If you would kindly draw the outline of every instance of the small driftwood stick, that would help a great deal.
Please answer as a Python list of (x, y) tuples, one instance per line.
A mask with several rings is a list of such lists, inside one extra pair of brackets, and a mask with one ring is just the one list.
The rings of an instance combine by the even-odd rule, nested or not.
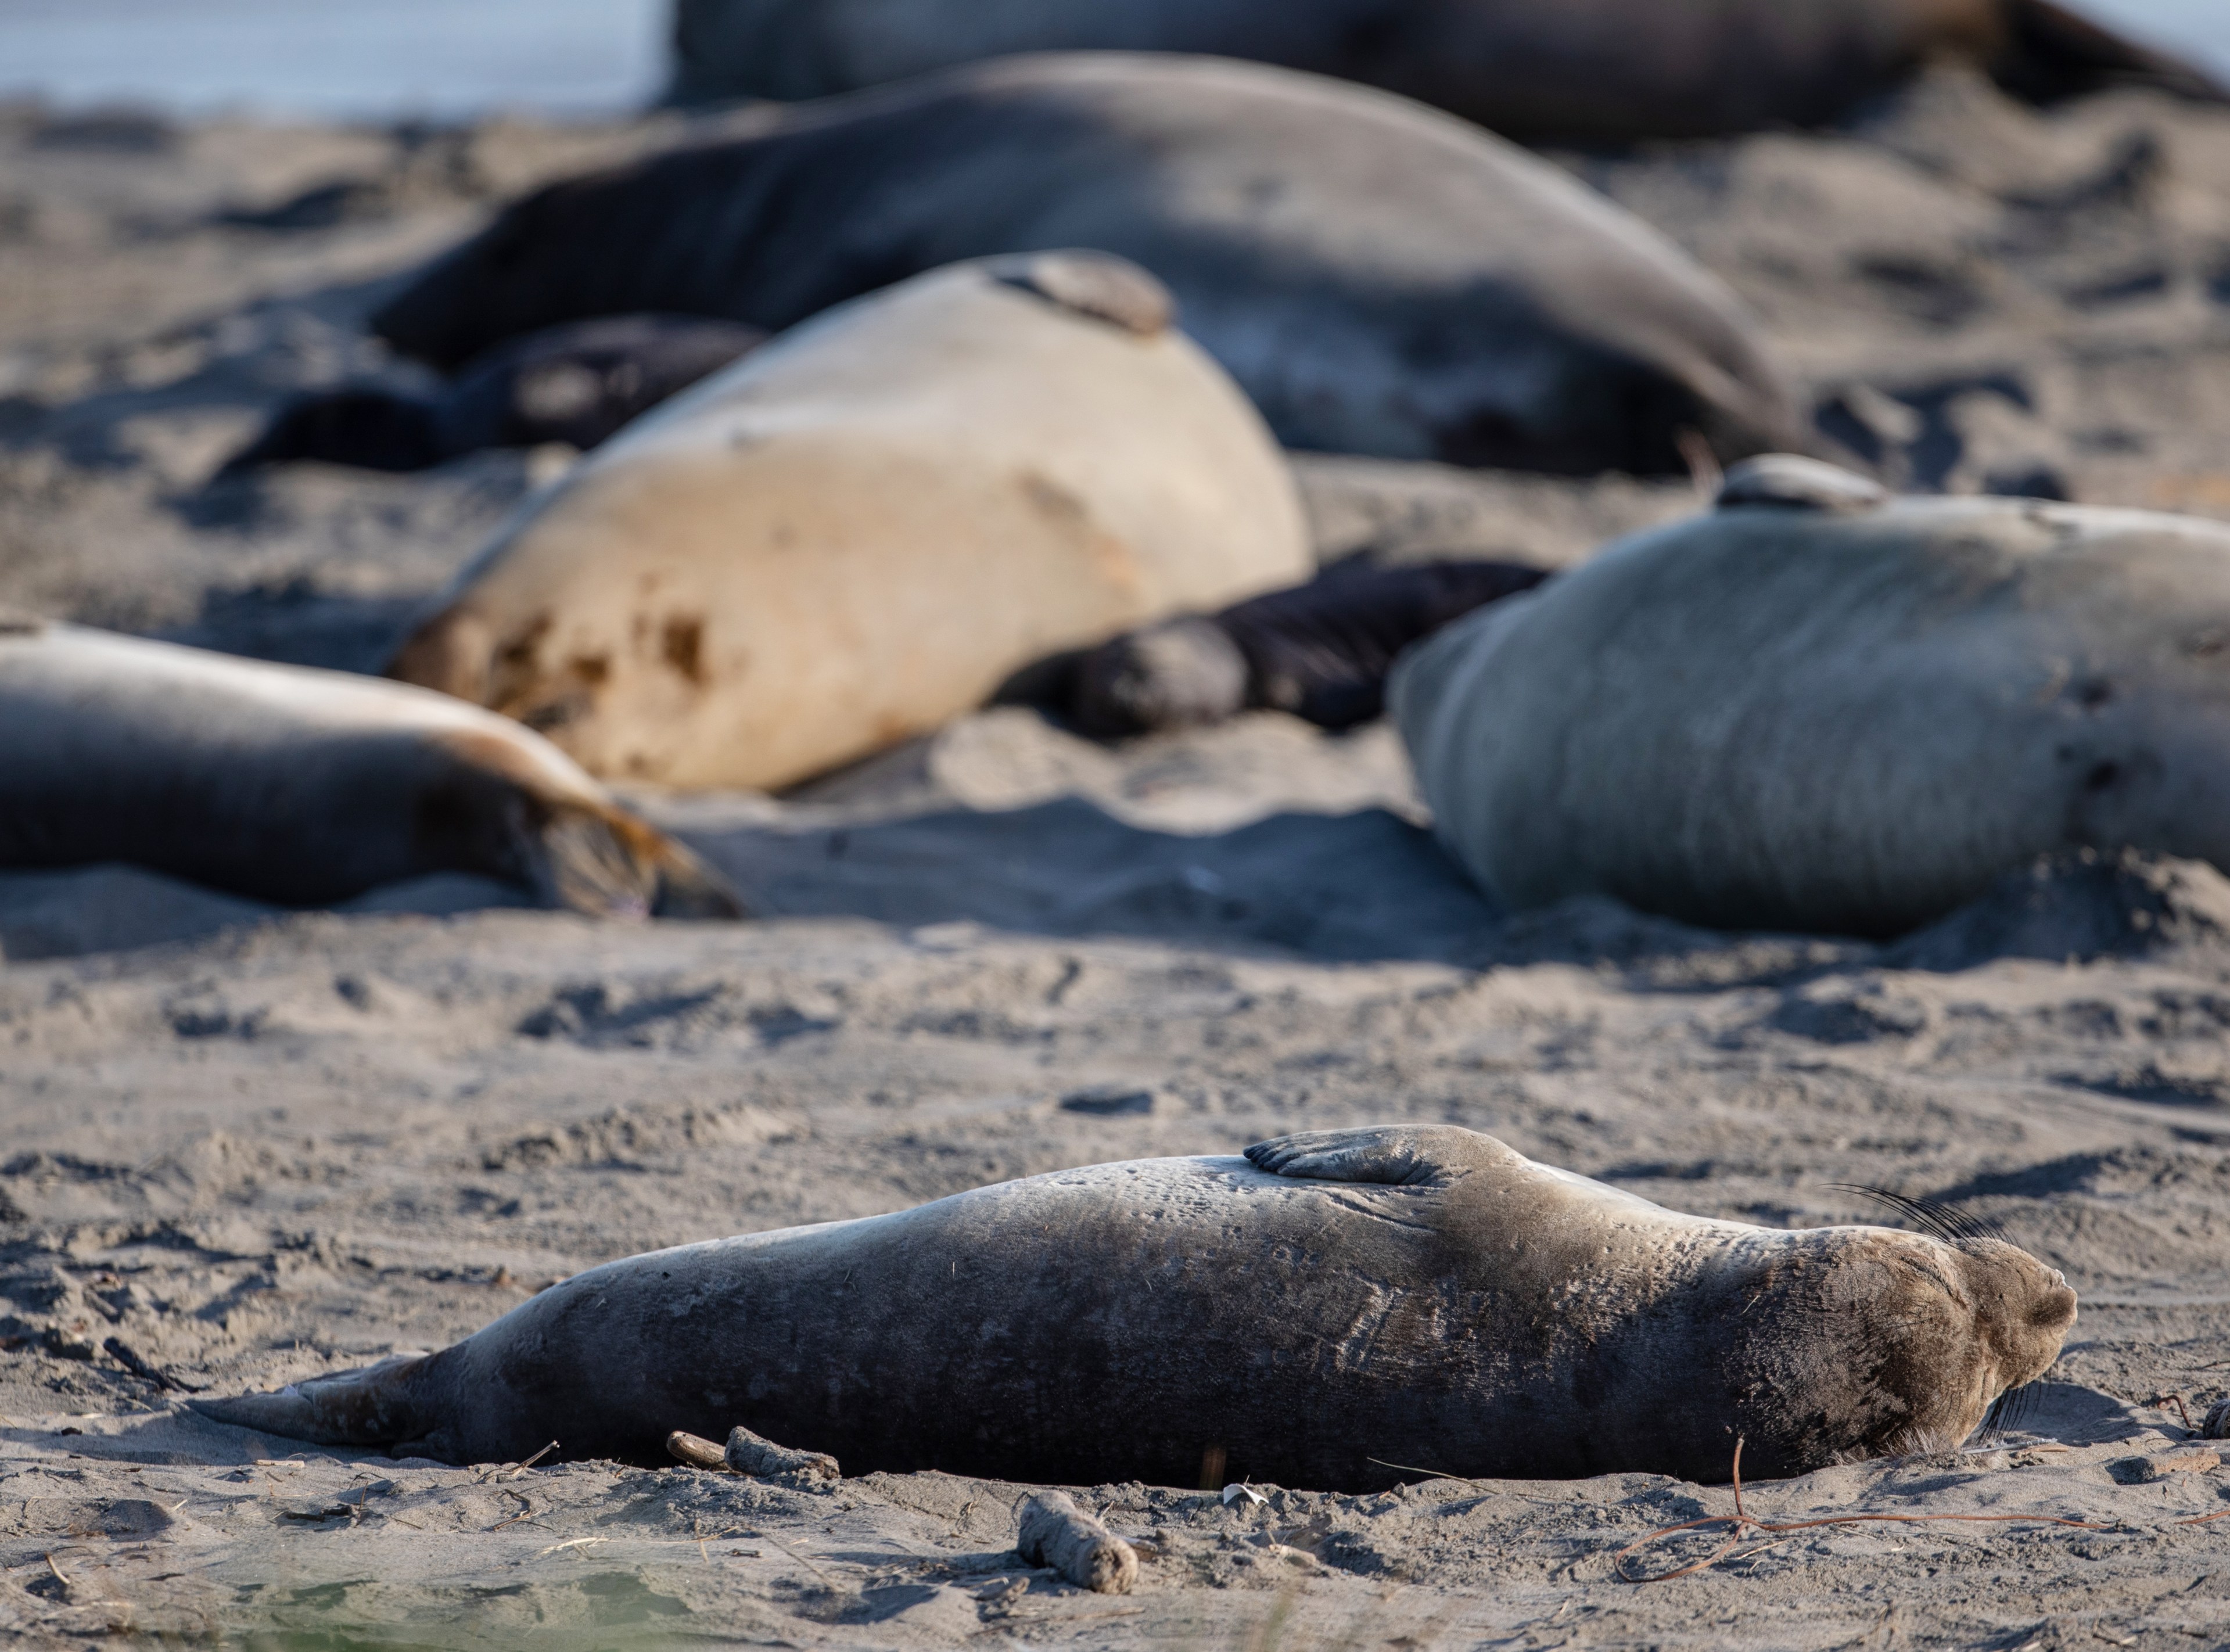
[(680, 1462), (699, 1468), (725, 1471), (728, 1468), (726, 1455), (719, 1443), (677, 1429), (669, 1434), (666, 1441), (666, 1447), (670, 1455)]
[(1083, 1513), (1071, 1498), (1060, 1492), (1044, 1492), (1029, 1498), (1022, 1509), (1016, 1551), (1026, 1563), (1051, 1568), (1067, 1581), (1095, 1592), (1127, 1593), (1135, 1585), (1139, 1565), (1131, 1547), (1096, 1519)]
[(797, 1450), (776, 1444), (738, 1425), (732, 1429), (723, 1457), (727, 1466), (738, 1474), (760, 1477), (772, 1477), (792, 1475), (833, 1481), (841, 1478), (838, 1461), (828, 1454)]

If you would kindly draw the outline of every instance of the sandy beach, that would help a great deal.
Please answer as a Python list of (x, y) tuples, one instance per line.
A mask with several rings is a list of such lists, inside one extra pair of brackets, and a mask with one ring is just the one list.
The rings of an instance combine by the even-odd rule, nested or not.
[[(136, 1636), (289, 1648), (667, 1645), (1337, 1647), (2188, 1647), (2230, 1642), (2230, 1470), (2205, 1468), (2183, 1425), (2230, 1389), (2230, 881), (2202, 864), (2107, 860), (2025, 871), (1931, 930), (1886, 944), (1694, 930), (1595, 900), (1511, 917), (1492, 911), (1435, 847), (1397, 740), (1382, 724), (1335, 736), (1278, 713), (1108, 747), (1005, 707), (786, 795), (630, 796), (729, 874), (764, 916), (743, 925), (594, 925), (460, 876), (377, 891), (341, 913), (286, 913), (122, 867), (0, 876), (0, 1623), (30, 1645)], [(182, 1404), (449, 1342), (583, 1267), (660, 1245), (889, 1210), (1004, 1178), (1145, 1154), (1227, 1153), (1279, 1132), (1406, 1120), (1453, 1122), (1682, 1210), (1782, 1226), (1896, 1218), (1845, 1184), (1951, 1202), (2066, 1274), (2082, 1317), (2017, 1430), (1950, 1455), (1858, 1464), (1744, 1488), (1751, 1517), (2030, 1514), (2061, 1522), (1859, 1523), (1756, 1535), (1712, 1571), (1637, 1584), (1620, 1572), (1704, 1558), (1710, 1535), (1617, 1559), (1653, 1529), (1734, 1509), (1732, 1488), (1631, 1475), (1564, 1483), (1417, 1481), (1385, 1496), (1080, 1487), (1144, 1563), (1135, 1594), (1085, 1594), (1011, 1553), (1021, 1487), (938, 1475), (862, 1476), (822, 1490), (567, 1459), (503, 1470), (313, 1449), (201, 1420)], [(570, 452), (492, 453), (414, 476), (299, 466), (212, 486), (209, 475), (287, 393), (358, 375), (413, 382), (360, 328), (403, 273), (532, 182), (674, 139), (686, 119), (391, 128), (59, 113), (0, 106), (0, 605), (271, 659), (370, 670), (476, 546)], [(2230, 518), (2230, 114), (2128, 92), (2041, 113), (1945, 70), (1842, 129), (1556, 158), (1684, 244), (1752, 304), (1848, 455), (1908, 489), (2027, 494)], [(1319, 558), (1488, 555), (1559, 566), (1703, 502), (1687, 481), (1578, 481), (1297, 455)]]

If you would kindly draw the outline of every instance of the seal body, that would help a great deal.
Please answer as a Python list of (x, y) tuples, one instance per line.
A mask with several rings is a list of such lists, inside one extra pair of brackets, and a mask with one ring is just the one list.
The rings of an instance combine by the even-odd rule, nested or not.
[(1170, 287), (1187, 331), (1232, 373), (1288, 446), (1566, 472), (1681, 473), (1697, 440), (1726, 460), (1803, 443), (1796, 401), (1738, 300), (1664, 237), (1551, 165), (1455, 119), (1382, 93), (1275, 68), (1221, 60), (1108, 53), (1007, 59), (815, 106), (747, 111), (732, 135), (545, 188), (432, 266), (375, 317), (376, 328), (405, 353), (447, 365), (515, 332), (593, 314), (651, 309), (725, 317), (772, 329), (925, 268), (981, 255), (1094, 247), (1136, 261)]
[(1297, 582), (1312, 565), (1293, 481), (1256, 414), (1214, 365), (1167, 322), (1167, 295), (1142, 271), (1099, 254), (1066, 254), (956, 268), (922, 277), (815, 319), (678, 398), (592, 455), (485, 552), (443, 610), (403, 647), (390, 674), (487, 705), (542, 730), (592, 771), (680, 787), (782, 785), (926, 731), (981, 703), (1022, 663), (1150, 619)]
[(1608, 141), (1702, 135), (1834, 119), (1931, 57), (1960, 57), (1980, 63), (2014, 93), (2044, 100), (2126, 81), (2157, 85), (2189, 95), (2221, 95), (2200, 70), (2123, 38), (2048, 0), (677, 0), (672, 99), (683, 102), (746, 96), (792, 100), (828, 96), (1009, 53), (1089, 48), (1201, 53), (1260, 61), (1385, 87), (1520, 139)]
[(126, 861), (269, 901), (306, 907), (345, 900), (381, 884), (444, 871), (474, 873), (524, 886), (547, 904), (602, 915), (740, 916), (740, 905), (723, 881), (682, 847), (625, 810), (557, 749), (515, 724), (438, 694), (371, 678), (252, 661), (35, 620), (0, 622), (0, 867), (17, 869)]
[(307, 460), (394, 471), (422, 469), (484, 449), (563, 442), (582, 449), (596, 447), (639, 415), (746, 352), (765, 338), (761, 330), (699, 317), (612, 316), (543, 330), (499, 345), (468, 362), (438, 392), (416, 395), (365, 384), (307, 393), (286, 403), (254, 441), (222, 467), (222, 476), (274, 463)]
[(2074, 1316), (2074, 1297), (2055, 1273), (2012, 1247), (1862, 1227), (1791, 1231), (1692, 1217), (1523, 1158), (1493, 1139), (1444, 1125), (1309, 1133), (1259, 1145), (1245, 1157), (1145, 1160), (1058, 1172), (975, 1191), (893, 1215), (732, 1239), (642, 1255), (574, 1275), (452, 1348), (263, 1395), (195, 1404), (218, 1418), (318, 1442), (402, 1446), (457, 1461), (517, 1459), (556, 1438), (564, 1455), (661, 1462), (670, 1428), (717, 1434), (733, 1424), (838, 1456), (847, 1472), (935, 1470), (1045, 1482), (1196, 1484), (1205, 1455), (1221, 1448), (1231, 1478), (1354, 1491), (1397, 1483), (1402, 1463), (1458, 1475), (1560, 1477), (1628, 1470), (1724, 1479), (1738, 1436), (1754, 1473), (1785, 1475), (1871, 1453), (1956, 1444), (1999, 1394), (2043, 1372)]
[(1447, 628), (1397, 665), (1389, 695), (1442, 840), (1494, 900), (1518, 907), (1592, 893), (1702, 924), (1866, 934), (1907, 930), (1982, 894), (1996, 875), (2056, 849), (2128, 847), (2230, 865), (2230, 527), (2192, 519), (1999, 498), (1885, 500), (1872, 484), (1803, 461), (1762, 460), (1730, 474), (1720, 510), (1630, 539), (1537, 590)]

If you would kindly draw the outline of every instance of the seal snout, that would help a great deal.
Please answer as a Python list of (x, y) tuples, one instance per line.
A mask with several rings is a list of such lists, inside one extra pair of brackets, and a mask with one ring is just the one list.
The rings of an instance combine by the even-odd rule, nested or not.
[(1975, 1307), (1979, 1337), (1996, 1365), (1996, 1391), (2006, 1392), (2041, 1377), (2057, 1358), (2065, 1337), (2078, 1318), (2077, 1295), (2060, 1273), (2014, 1246), (1993, 1239), (1967, 1239), (1955, 1243), (1959, 1268)]

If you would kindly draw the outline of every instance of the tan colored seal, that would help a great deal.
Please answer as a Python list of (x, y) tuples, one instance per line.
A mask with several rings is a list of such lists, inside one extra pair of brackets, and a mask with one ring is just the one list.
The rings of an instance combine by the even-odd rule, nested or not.
[(1244, 1158), (1157, 1158), (1060, 1171), (962, 1193), (908, 1211), (661, 1250), (577, 1274), (446, 1351), (197, 1407), (220, 1419), (329, 1444), (387, 1445), (457, 1461), (517, 1460), (554, 1437), (564, 1455), (663, 1462), (670, 1429), (715, 1436), (738, 1424), (792, 1446), (835, 1454), (848, 1473), (932, 1469), (1037, 1482), (1196, 1484), (1205, 1462), (1232, 1479), (1356, 1491), (1397, 1483), (1406, 1465), (1466, 1477), (1568, 1477), (1629, 1470), (1724, 1480), (1738, 1437), (1753, 1473), (1784, 1475), (1866, 1455), (1956, 1446), (2001, 1395), (2044, 1372), (2075, 1316), (2075, 1295), (2055, 1272), (2007, 1243), (1856, 1226), (1790, 1231), (1688, 1216), (1523, 1157), (1492, 1138), (1442, 1125), (1303, 1133), (1254, 1145)]
[(928, 730), (983, 702), (1020, 666), (1176, 611), (1211, 607), (1305, 578), (1312, 568), (1292, 480), (1259, 418), (1221, 371), (1169, 322), (1168, 294), (1141, 270), (1100, 255), (1064, 252), (951, 268), (857, 301), (793, 330), (622, 433), (505, 532), (396, 659), (390, 674), (493, 707), (545, 732), (592, 772), (679, 787), (780, 786)]
[(1388, 692), (1442, 840), (1493, 899), (1516, 908), (1590, 893), (1703, 924), (1868, 934), (1897, 933), (1980, 895), (1997, 875), (2058, 849), (2130, 848), (2230, 865), (2230, 526), (2192, 519), (2002, 498), (1888, 498), (1870, 481), (1813, 461), (1780, 455), (1731, 470), (1718, 511), (1634, 537), (1538, 589), (1456, 623), (1398, 662)]
[(23, 868), (125, 861), (270, 901), (306, 907), (343, 900), (379, 885), (448, 870), (479, 874), (525, 887), (546, 904), (601, 915), (740, 916), (740, 905), (722, 880), (684, 848), (623, 809), (558, 750), (516, 724), (444, 696), (360, 675), (272, 664), (20, 617), (0, 616), (0, 868)]

